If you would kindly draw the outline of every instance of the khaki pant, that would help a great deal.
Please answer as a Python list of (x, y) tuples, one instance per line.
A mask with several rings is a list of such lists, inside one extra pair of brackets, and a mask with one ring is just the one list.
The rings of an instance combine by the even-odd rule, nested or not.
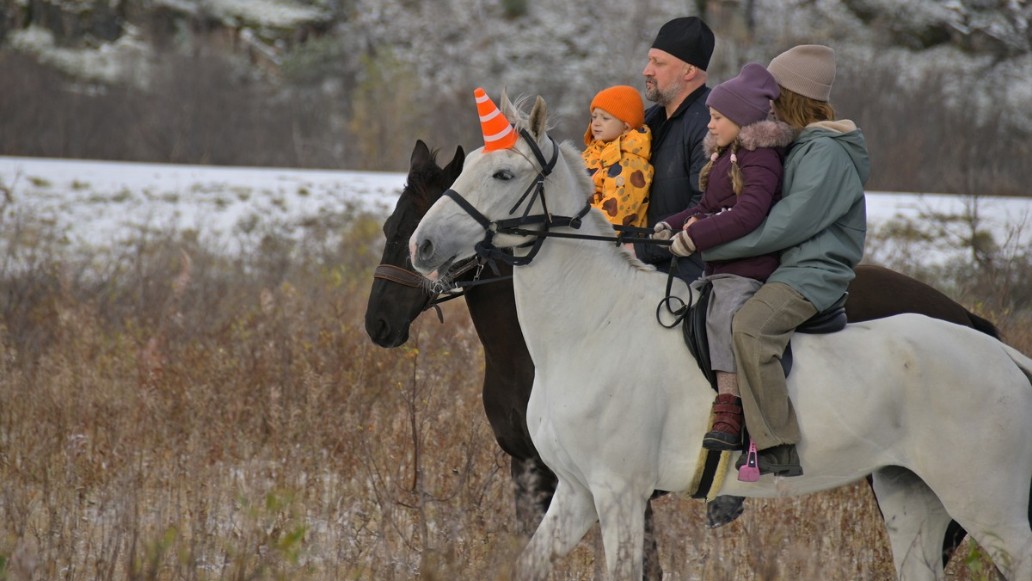
[(787, 285), (775, 282), (763, 285), (739, 310), (734, 317), (732, 325), (733, 348), (738, 368), (738, 380), (748, 431), (759, 450), (778, 445), (799, 443), (799, 430), (793, 407), (788, 396), (787, 385), (780, 359), (797, 326), (816, 314), (816, 308), (799, 293)]

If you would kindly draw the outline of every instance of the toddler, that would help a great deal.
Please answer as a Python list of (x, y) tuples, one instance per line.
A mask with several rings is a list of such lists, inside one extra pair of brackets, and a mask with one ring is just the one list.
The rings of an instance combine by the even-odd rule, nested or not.
[(651, 151), (651, 135), (648, 126), (644, 124), (644, 106), (637, 89), (624, 85), (608, 87), (596, 94), (590, 105), (591, 120), (584, 137), (586, 148), (583, 158), (595, 187), (590, 203), (601, 210), (614, 225), (643, 227), (647, 225), (648, 192), (655, 171), (649, 162)]

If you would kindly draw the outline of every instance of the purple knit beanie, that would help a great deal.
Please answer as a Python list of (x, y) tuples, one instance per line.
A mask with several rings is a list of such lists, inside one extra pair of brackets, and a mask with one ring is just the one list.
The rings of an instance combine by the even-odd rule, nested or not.
[(714, 109), (741, 127), (767, 119), (770, 111), (770, 102), (779, 96), (780, 90), (773, 76), (760, 64), (750, 63), (745, 65), (737, 76), (714, 87), (707, 98), (706, 105)]

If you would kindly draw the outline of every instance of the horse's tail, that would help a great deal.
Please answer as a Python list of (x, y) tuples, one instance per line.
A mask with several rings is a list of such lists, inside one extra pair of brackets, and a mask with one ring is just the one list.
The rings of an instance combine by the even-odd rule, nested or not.
[(996, 325), (989, 320), (967, 311), (967, 315), (973, 328), (981, 332), (991, 336), (997, 339), (1001, 339), (1001, 335), (999, 330)]

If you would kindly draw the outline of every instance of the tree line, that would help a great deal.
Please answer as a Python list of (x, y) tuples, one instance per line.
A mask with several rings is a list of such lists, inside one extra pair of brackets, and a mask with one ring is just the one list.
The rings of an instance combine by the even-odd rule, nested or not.
[[(146, 83), (108, 84), (72, 78), (21, 53), (0, 50), (0, 78), (13, 79), (0, 94), (0, 154), (30, 156), (202, 164), (404, 171), (414, 139), (420, 138), (444, 150), (460, 144), (473, 150), (479, 137), (470, 94), (460, 86), (426, 87), (413, 67), (387, 50), (371, 51), (342, 65), (341, 46), (329, 38), (312, 42), (305, 51), (284, 62), (279, 79), (255, 74), (214, 46), (199, 43), (190, 51), (167, 50), (158, 55)], [(951, 78), (933, 71), (904, 87), (892, 65), (874, 62), (841, 70), (831, 99), (841, 117), (853, 119), (864, 131), (872, 158), (871, 190), (951, 192), (972, 195), (1028, 195), (1027, 183), (1032, 183), (1032, 166), (1023, 162), (1032, 152), (1027, 129), (1015, 123), (1005, 108), (979, 106), (980, 100), (1003, 100), (990, 85), (948, 98)], [(538, 87), (520, 87), (544, 94), (559, 121), (554, 134), (577, 141), (582, 133), (590, 94), (575, 97), (557, 87), (564, 79), (545, 75)]]

